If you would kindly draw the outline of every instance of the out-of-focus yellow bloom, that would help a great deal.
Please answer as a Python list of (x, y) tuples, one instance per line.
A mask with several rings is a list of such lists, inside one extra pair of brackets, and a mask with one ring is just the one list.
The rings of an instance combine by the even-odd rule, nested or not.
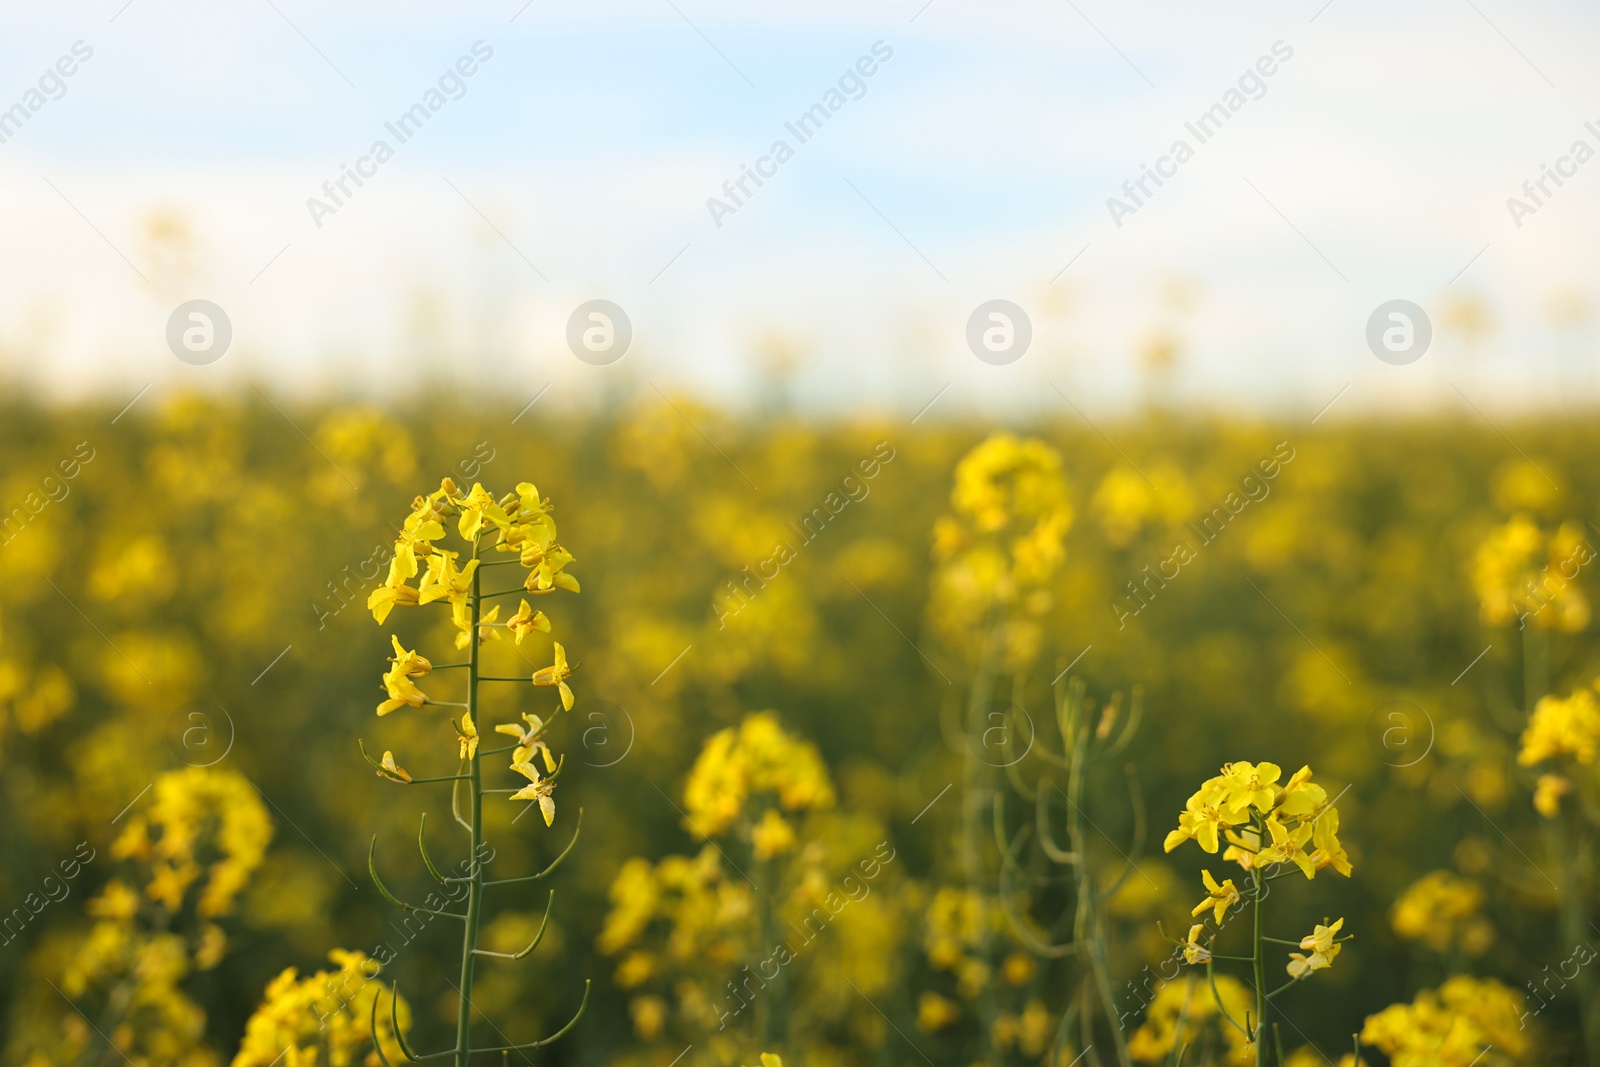
[(1202, 870), (1203, 879), (1208, 896), (1191, 910), (1191, 915), (1197, 916), (1209, 909), (1214, 912), (1214, 921), (1220, 923), (1228, 907), (1238, 904), (1241, 899), (1240, 893), (1231, 879), (1226, 879), (1219, 885), (1208, 870)]
[[(335, 949), (328, 956), (337, 967), (300, 978), (296, 968), (286, 968), (267, 985), (262, 1001), (247, 1023), (244, 1040), (230, 1067), (272, 1067), (280, 1062), (287, 1067), (351, 1067), (362, 1053), (370, 1049), (374, 1002), (385, 995), (384, 1003), (375, 1013), (378, 1039), (389, 1063), (404, 1063), (390, 1020), (386, 996), (390, 991), (376, 979), (381, 965), (359, 952)], [(411, 1020), (410, 1005), (402, 998), (394, 1010), (402, 1034), (409, 1032)]]
[(1482, 1059), (1487, 1048), (1516, 1061), (1528, 1050), (1529, 1036), (1521, 1021), (1523, 998), (1518, 993), (1495, 980), (1458, 976), (1449, 979), (1436, 990), (1424, 990), (1409, 1004), (1394, 1004), (1366, 1018), (1360, 1040), (1387, 1054), (1394, 1067), (1469, 1067)]
[(137, 891), (120, 879), (111, 879), (96, 898), (91, 899), (85, 907), (85, 911), (93, 917), (111, 919), (124, 922), (133, 919), (137, 914), (141, 905), (141, 900)]
[(934, 992), (924, 991), (918, 997), (917, 1027), (926, 1033), (935, 1033), (957, 1021), (960, 1016), (960, 1009), (957, 1003)]
[(994, 923), (994, 907), (976, 890), (942, 886), (935, 892), (924, 916), (924, 947), (931, 965), (938, 970), (959, 971), (970, 950), (978, 950)]
[(1020, 987), (1028, 984), (1033, 978), (1037, 969), (1032, 957), (1020, 952), (1014, 952), (1007, 956), (1001, 966), (1001, 975), (1008, 984)]
[[(1242, 1025), (1246, 1011), (1254, 1011), (1254, 995), (1237, 980), (1225, 974), (1216, 974), (1214, 982), (1191, 980), (1164, 982), (1159, 985), (1146, 1011), (1145, 1021), (1128, 1039), (1128, 1052), (1135, 1061), (1148, 1064), (1165, 1063), (1179, 1043), (1193, 1047), (1200, 1040), (1202, 1031), (1210, 1031), (1218, 1036), (1225, 1051), (1221, 1061), (1231, 1067), (1244, 1067), (1253, 1062), (1253, 1046), (1239, 1030), (1222, 1019), (1218, 998), (1227, 1015)], [(1180, 1033), (1180, 1018), (1184, 1022)]]
[(1574, 581), (1582, 567), (1592, 561), (1595, 555), (1584, 535), (1582, 523), (1570, 520), (1548, 536), (1529, 516), (1519, 514), (1490, 532), (1474, 558), (1471, 577), (1480, 601), (1480, 617), (1485, 624), (1500, 626), (1517, 619), (1529, 620), (1537, 627), (1571, 633), (1583, 630), (1590, 620), (1590, 604)]
[(1592, 764), (1600, 747), (1600, 704), (1594, 688), (1579, 688), (1567, 697), (1545, 696), (1539, 700), (1521, 737), (1518, 763), (1524, 766), (1532, 766), (1542, 761), (1569, 755), (1584, 765)]
[(1073, 518), (1059, 452), (1041, 440), (998, 432), (972, 449), (956, 466), (951, 498), (952, 514), (939, 519), (934, 527), (933, 556), (937, 565), (928, 610), (930, 619), (951, 650), (975, 660), (982, 658), (991, 626), (1000, 626), (1008, 668), (1023, 665), (1038, 653), (1038, 624), (1032, 620), (1051, 604), (1046, 585), (1065, 561), (1064, 539)]
[(1172, 526), (1182, 523), (1194, 509), (1194, 499), (1184, 473), (1172, 463), (1162, 463), (1151, 467), (1152, 477), (1149, 481), (1138, 471), (1124, 465), (1115, 466), (1108, 471), (1093, 494), (1089, 507), (1099, 521), (1102, 533), (1108, 542), (1118, 548), (1126, 547), (1150, 522), (1158, 520)]
[[(204, 872), (208, 875), (196, 907), (202, 918), (228, 914), (236, 897), (260, 863), (273, 834), (272, 823), (254, 787), (238, 773), (212, 768), (193, 767), (161, 775), (154, 783), (152, 804), (144, 814), (132, 818), (112, 846), (112, 856), (148, 861), (156, 873), (145, 893), (175, 911), (188, 887)], [(207, 867), (198, 862), (201, 855), (218, 857)]]
[(643, 1041), (651, 1041), (660, 1035), (667, 1019), (668, 1009), (666, 1001), (659, 996), (646, 995), (633, 998), (629, 1003), (629, 1012), (633, 1022), (636, 1035)]
[(754, 854), (758, 859), (766, 860), (794, 850), (797, 846), (797, 840), (793, 829), (776, 809), (768, 808), (751, 830), (751, 840)]
[(537, 669), (532, 676), (532, 683), (537, 686), (557, 686), (562, 707), (568, 711), (573, 707), (574, 696), (566, 681), (572, 672), (568, 665), (564, 646), (557, 641), (554, 645), (554, 661), (553, 666)]
[(628, 954), (620, 961), (614, 974), (614, 980), (620, 989), (631, 989), (647, 981), (657, 973), (657, 959), (653, 953), (636, 951)]
[(747, 800), (760, 793), (775, 793), (783, 810), (826, 809), (834, 804), (834, 791), (827, 770), (815, 746), (785, 732), (773, 711), (747, 714), (738, 727), (725, 728), (708, 738), (690, 772), (684, 794), (689, 828), (708, 837), (720, 837), (742, 815)]
[(1406, 888), (1393, 907), (1391, 922), (1396, 934), (1407, 940), (1419, 941), (1435, 952), (1443, 953), (1457, 949), (1474, 956), (1482, 955), (1490, 947), (1494, 934), (1492, 925), (1482, 915), (1485, 895), (1478, 883), (1445, 870), (1438, 870), (1425, 875)]
[(1542, 774), (1537, 781), (1533, 801), (1535, 809), (1545, 818), (1554, 819), (1560, 814), (1561, 798), (1571, 792), (1573, 786), (1571, 780), (1561, 775), (1553, 774)]

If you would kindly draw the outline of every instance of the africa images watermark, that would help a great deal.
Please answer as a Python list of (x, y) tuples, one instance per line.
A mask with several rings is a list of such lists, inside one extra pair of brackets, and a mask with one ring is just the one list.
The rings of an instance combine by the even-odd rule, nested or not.
[[(868, 82), (894, 54), (893, 48), (881, 39), (872, 44), (869, 54), (863, 54), (851, 68), (847, 68), (824, 94), (819, 102), (813, 104), (792, 121), (785, 122), (785, 128), (794, 138), (797, 145), (803, 145), (818, 133), (825, 123), (844, 108), (849, 99), (859, 100), (867, 94)], [(713, 196), (707, 198), (706, 204), (712, 220), (718, 229), (722, 228), (724, 218), (736, 214), (754, 194), (748, 183), (753, 182), (758, 189), (764, 185), (764, 179), (775, 178), (779, 167), (794, 157), (795, 149), (783, 138), (773, 141), (767, 154), (756, 159), (754, 165), (742, 164), (740, 174), (722, 184), (723, 199)]]
[(25, 930), (28, 925), (52, 903), (64, 900), (70, 893), (71, 883), (86, 865), (94, 860), (97, 851), (86, 841), (78, 843), (73, 856), (59, 862), (60, 877), (53, 872), (42, 879), (41, 892), (31, 891), (25, 896), (22, 905), (12, 909), (10, 913), (0, 916), (0, 944), (10, 944)]
[(57, 462), (56, 469), (60, 470), (61, 478), (52, 472), (43, 476), (39, 482), (44, 494), (33, 490), (27, 493), (20, 504), (11, 505), (0, 518), (0, 545), (8, 545), (40, 514), (53, 502), (58, 503), (65, 500), (71, 491), (70, 483), (98, 453), (86, 440), (77, 444), (72, 455)]
[[(800, 538), (798, 544), (801, 549), (810, 543), (853, 502), (864, 501), (870, 493), (869, 484), (897, 454), (887, 440), (877, 443), (871, 456), (859, 460), (854, 468), (860, 472), (860, 479), (853, 472), (840, 480), (840, 491), (832, 490), (801, 519), (801, 525), (786, 523)], [(740, 613), (767, 584), (778, 577), (783, 568), (798, 558), (798, 549), (790, 542), (779, 542), (769, 557), (754, 564), (743, 567), (739, 581), (731, 577), (725, 582), (727, 597), (725, 604), (719, 605), (714, 596), (712, 606), (720, 630), (725, 628), (728, 619)]]
[(68, 91), (67, 79), (73, 76), (94, 54), (93, 48), (80, 39), (73, 43), (68, 54), (63, 54), (37, 78), (35, 87), (28, 88), (18, 101), (0, 113), (0, 145), (5, 144), (19, 133), (24, 124), (50, 102), (62, 99)]
[(1271, 493), (1270, 483), (1295, 457), (1296, 451), (1286, 440), (1277, 444), (1270, 455), (1259, 460), (1248, 474), (1240, 480), (1238, 491), (1231, 491), (1197, 522), (1190, 520), (1186, 527), (1198, 537), (1198, 544), (1183, 540), (1175, 544), (1169, 557), (1141, 569), (1142, 578), (1137, 584), (1132, 579), (1125, 583), (1129, 593), (1113, 601), (1110, 607), (1119, 624), (1118, 630), (1126, 628), (1127, 620), (1141, 613), (1167, 584), (1179, 576), (1182, 568), (1198, 558), (1199, 550), (1217, 539), (1225, 528), (1253, 502), (1264, 501)]
[(407, 144), (449, 101), (462, 99), (468, 92), (467, 80), (494, 56), (494, 50), (481, 39), (471, 45), (469, 54), (463, 54), (422, 95), (421, 99), (402, 112), (395, 120), (385, 123), (384, 128), (394, 139), (394, 145), (382, 138), (374, 141), (366, 154), (356, 159), (354, 166), (342, 163), (340, 175), (323, 183), (322, 192), (326, 200), (313, 196), (307, 198), (306, 205), (312, 221), (319, 230), (324, 217), (335, 214), (355, 196), (350, 183), (358, 190), (378, 173), (378, 167), (394, 158), (397, 146)]
[[(1579, 138), (1573, 142), (1567, 153), (1557, 158), (1554, 165), (1542, 164), (1539, 177), (1523, 181), (1521, 189), (1524, 199), (1514, 195), (1507, 198), (1506, 205), (1512, 221), (1518, 229), (1522, 228), (1524, 219), (1537, 213), (1565, 184), (1564, 179), (1571, 179), (1577, 176), (1579, 167), (1595, 157), (1596, 149), (1589, 141)], [(1600, 127), (1593, 119), (1584, 123), (1584, 130), (1600, 145)]]
[[(851, 903), (863, 901), (870, 894), (871, 884), (888, 864), (893, 862), (898, 852), (886, 840), (877, 845), (872, 856), (857, 863), (860, 879), (853, 873), (845, 875), (839, 882), (844, 894), (830, 890), (810, 913), (803, 917), (800, 926), (788, 924), (805, 939), (792, 944), (787, 940), (773, 946), (768, 956), (757, 963), (755, 973), (751, 973), (750, 964), (743, 965), (743, 981), (738, 983), (731, 978), (726, 986), (739, 1007), (719, 1011), (719, 1031), (726, 1029), (729, 1019), (738, 1015), (756, 999), (756, 995), (770, 982), (776, 980), (782, 968), (795, 960)], [(753, 981), (758, 988), (750, 988)]]
[(1130, 203), (1114, 196), (1106, 200), (1111, 219), (1119, 230), (1124, 218), (1136, 213), (1168, 179), (1176, 177), (1179, 166), (1194, 158), (1198, 146), (1204, 144), (1221, 131), (1225, 123), (1251, 100), (1259, 100), (1266, 95), (1268, 85), (1266, 80), (1278, 72), (1280, 63), (1286, 63), (1294, 54), (1293, 48), (1281, 39), (1271, 45), (1269, 54), (1264, 54), (1237, 79), (1236, 86), (1225, 90), (1219, 102), (1214, 103), (1194, 120), (1185, 122), (1184, 127), (1195, 140), (1194, 146), (1184, 137), (1173, 141), (1168, 153), (1157, 158), (1154, 167), (1142, 163), (1140, 175), (1123, 183), (1122, 191)]

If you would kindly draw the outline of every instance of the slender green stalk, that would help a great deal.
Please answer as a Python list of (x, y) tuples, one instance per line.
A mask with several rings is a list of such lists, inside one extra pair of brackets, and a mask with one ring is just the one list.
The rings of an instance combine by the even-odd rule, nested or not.
[[(468, 898), (460, 972), (457, 1035), (455, 1054), (456, 1067), (468, 1067), (476, 941), (480, 921), (484, 879), (481, 858), (483, 835), (483, 795), (479, 752), (475, 745), (470, 762), (471, 795)], [(472, 577), (472, 590), (470, 602), (468, 709), (475, 732), (478, 727), (478, 684), (480, 680), (480, 644), (478, 637), (481, 607), (480, 592), (480, 568), (475, 568)], [(474, 539), (473, 558), (478, 557), (478, 544)]]
[(1256, 1014), (1254, 1032), (1250, 1035), (1254, 1046), (1256, 1067), (1265, 1067), (1266, 1060), (1265, 1047), (1263, 1040), (1265, 1017), (1268, 1002), (1265, 986), (1265, 971), (1262, 896), (1262, 880), (1258, 869), (1252, 868), (1252, 874), (1254, 895), (1253, 938), (1253, 962), (1256, 991)]

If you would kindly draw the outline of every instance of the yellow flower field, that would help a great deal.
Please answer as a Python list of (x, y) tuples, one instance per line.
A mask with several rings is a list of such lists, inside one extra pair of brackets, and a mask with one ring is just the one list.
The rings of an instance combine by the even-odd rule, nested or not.
[(3, 1063), (232, 1067), (522, 1063), (652, 1067), (1112, 1067), (1198, 1065), (1493, 1067), (1600, 1063), (1599, 872), (1600, 642), (1593, 627), (1600, 430), (1551, 418), (1502, 428), (1441, 418), (1319, 424), (1146, 416), (1017, 426), (719, 411), (685, 396), (581, 415), (443, 397), (391, 409), (247, 396), (152, 396), (130, 410), (11, 403), (0, 424), (0, 734)]

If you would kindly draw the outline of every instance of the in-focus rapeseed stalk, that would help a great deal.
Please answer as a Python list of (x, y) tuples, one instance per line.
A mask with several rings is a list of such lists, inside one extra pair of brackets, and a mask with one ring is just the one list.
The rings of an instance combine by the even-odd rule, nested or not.
[[(1224, 1009), (1222, 1016), (1253, 1044), (1257, 1067), (1265, 1065), (1265, 1024), (1270, 999), (1318, 971), (1330, 967), (1350, 935), (1339, 937), (1344, 919), (1317, 924), (1311, 933), (1293, 941), (1265, 935), (1263, 905), (1269, 883), (1299, 873), (1310, 879), (1326, 868), (1348, 877), (1352, 868), (1337, 835), (1340, 815), (1322, 787), (1313, 782), (1310, 766), (1303, 767), (1280, 786), (1281, 768), (1272, 763), (1228, 763), (1188, 799), (1177, 828), (1168, 834), (1163, 845), (1168, 853), (1186, 841), (1195, 840), (1206, 853), (1217, 854), (1223, 837), (1229, 843), (1221, 859), (1237, 864), (1249, 879), (1242, 891), (1229, 877), (1218, 882), (1209, 869), (1202, 871), (1206, 895), (1192, 910), (1196, 918), (1209, 913), (1209, 920), (1190, 931), (1186, 941), (1176, 941), (1190, 965), (1204, 964), (1209, 979), (1214, 980), (1214, 960), (1225, 959), (1251, 963), (1256, 994), (1253, 1013), (1247, 1010), (1242, 1021)], [(1248, 899), (1253, 912), (1252, 955), (1224, 957), (1214, 946), (1232, 911), (1242, 908)], [(1289, 981), (1268, 991), (1265, 954), (1268, 942), (1297, 947), (1302, 951), (1290, 953), (1286, 968)]]
[[(448, 604), (458, 647), (467, 651), (466, 661), (437, 665), (390, 635), (395, 654), (381, 681), (388, 698), (376, 707), (380, 717), (406, 707), (459, 709), (440, 745), (460, 762), (456, 773), (418, 777), (406, 770), (389, 750), (378, 761), (361, 749), (379, 776), (404, 785), (449, 782), (455, 819), (469, 834), (470, 852), (466, 875), (443, 876), (428, 854), (422, 830), (418, 842), (426, 868), (442, 889), (430, 893), (421, 907), (395, 898), (376, 874), (374, 835), (368, 867), (380, 892), (390, 902), (407, 910), (463, 922), (455, 1047), (419, 1056), (409, 1048), (396, 1007), (400, 1000), (397, 988), (391, 991), (389, 1029), (380, 1035), (376, 992), (368, 1005), (370, 1037), (378, 1058), (387, 1064), (382, 1038), (391, 1036), (401, 1058), (410, 1061), (453, 1055), (457, 1067), (465, 1067), (475, 1052), (526, 1052), (549, 1044), (572, 1029), (587, 1006), (590, 984), (586, 981), (582, 1003), (573, 1019), (551, 1036), (530, 1043), (473, 1048), (471, 1041), (474, 978), (478, 957), (523, 958), (535, 948), (544, 934), (544, 924), (527, 947), (512, 954), (478, 948), (486, 888), (541, 880), (552, 872), (576, 843), (577, 835), (546, 869), (527, 878), (485, 879), (484, 803), (489, 795), (508, 794), (510, 800), (537, 803), (547, 827), (556, 815), (554, 792), (565, 758), (554, 759), (545, 737), (554, 718), (573, 707), (574, 695), (566, 680), (574, 673), (562, 644), (553, 644), (553, 665), (538, 668), (527, 678), (485, 676), (480, 667), (480, 647), (510, 629), (518, 645), (531, 631), (550, 632), (550, 621), (523, 599), (515, 616), (500, 623), (498, 605), (485, 611), (484, 600), (507, 595), (545, 596), (559, 589), (579, 592), (579, 583), (566, 569), (574, 557), (558, 543), (551, 505), (530, 482), (518, 483), (514, 492), (496, 497), (477, 483), (465, 494), (447, 477), (433, 494), (417, 497), (397, 539), (386, 582), (370, 594), (367, 605), (380, 624), (397, 608)], [(480, 685), (486, 682), (516, 682), (557, 689), (551, 720), (525, 712), (520, 723), (481, 724)], [(434, 699), (416, 683), (426, 677), (430, 691), (440, 692), (432, 673), (451, 669), (465, 671), (465, 701)], [(508, 754), (507, 770), (527, 780), (519, 788), (484, 787), (484, 757)], [(522, 585), (487, 593), (482, 590), (484, 570), (515, 565), (527, 571)], [(480, 748), (485, 732), (510, 735), (516, 743), (497, 748)], [(291, 972), (284, 972), (279, 993), (290, 999), (300, 995)], [(468, 812), (462, 816), (457, 802), (461, 783), (467, 784)], [(462, 548), (444, 548), (451, 532), (458, 536)], [(465, 901), (464, 912), (447, 907)], [(544, 914), (547, 924), (554, 892)]]

